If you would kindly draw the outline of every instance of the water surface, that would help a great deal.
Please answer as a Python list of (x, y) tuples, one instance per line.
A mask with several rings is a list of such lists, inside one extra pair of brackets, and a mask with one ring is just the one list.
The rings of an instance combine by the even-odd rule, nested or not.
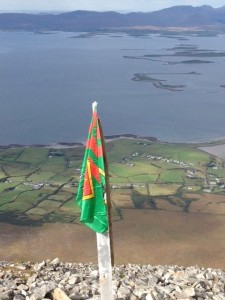
[[(171, 48), (183, 45), (188, 46), (193, 45), (200, 49), (215, 51), (223, 51), (224, 35), (214, 37), (184, 36), (184, 39), (163, 37), (158, 34), (153, 34), (138, 38), (124, 34), (116, 34), (96, 35), (84, 38), (76, 33), (39, 34), (30, 32), (0, 32), (0, 101), (1, 105), (0, 114), (0, 144), (18, 143), (24, 144), (85, 141), (91, 115), (91, 104), (94, 100), (99, 102), (98, 110), (102, 120), (105, 135), (131, 133), (143, 136), (153, 136), (165, 141), (174, 142), (188, 142), (209, 140), (224, 137), (225, 119), (225, 88), (221, 87), (225, 82), (224, 69), (225, 57), (204, 57), (203, 60), (208, 60), (213, 63), (189, 64), (168, 64), (164, 61), (178, 62), (197, 58), (170, 56), (158, 57), (152, 60), (124, 58), (124, 56), (165, 55), (170, 55), (175, 52)], [(131, 80), (136, 73), (149, 74), (153, 77), (165, 80), (164, 84), (179, 85), (185, 85), (182, 91), (172, 91), (157, 88), (149, 82)], [(191, 72), (199, 74), (187, 74)]]

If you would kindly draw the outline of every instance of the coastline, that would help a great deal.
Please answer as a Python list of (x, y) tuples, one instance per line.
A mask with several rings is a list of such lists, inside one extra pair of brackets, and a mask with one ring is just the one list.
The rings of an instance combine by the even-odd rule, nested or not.
[(73, 148), (81, 146), (84, 146), (84, 144), (79, 142), (70, 143), (68, 142), (59, 142), (59, 143), (41, 144), (16, 144), (0, 145), (0, 149), (18, 148), (30, 147), (45, 148), (61, 149), (68, 148)]
[[(197, 147), (195, 148), (206, 148), (216, 146), (223, 146), (223, 144), (225, 148), (225, 136), (220, 138), (216, 138), (203, 141), (182, 142), (173, 142), (160, 140), (156, 137), (150, 136), (144, 136), (128, 133), (123, 133), (125, 134), (105, 135), (104, 137), (106, 142), (110, 142), (110, 141), (124, 138), (127, 139), (137, 139), (154, 143), (171, 144), (175, 144), (192, 145)], [(3, 145), (0, 145), (0, 150), (3, 149), (16, 148), (31, 147), (44, 148), (63, 149), (70, 148), (74, 148), (82, 146), (85, 146), (86, 142), (87, 141), (83, 142), (57, 142), (46, 144), (34, 143), (36, 144), (25, 144), (15, 143)]]

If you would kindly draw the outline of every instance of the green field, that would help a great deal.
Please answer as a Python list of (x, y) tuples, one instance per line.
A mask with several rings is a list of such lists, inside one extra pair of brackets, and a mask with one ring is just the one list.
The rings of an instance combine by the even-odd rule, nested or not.
[[(225, 169), (223, 160), (201, 151), (194, 145), (155, 143), (144, 140), (119, 138), (106, 143), (109, 167), (112, 198), (115, 202), (116, 208), (113, 213), (118, 215), (118, 207), (127, 208), (133, 208), (166, 209), (188, 211), (192, 199), (185, 197), (186, 193), (204, 195), (204, 192), (224, 195)], [(78, 184), (84, 151), (84, 147), (80, 147), (59, 149), (39, 147), (24, 147), (0, 149), (0, 219), (10, 222), (35, 222), (39, 224), (46, 222), (74, 222), (79, 213), (74, 201)], [(13, 216), (11, 220), (9, 213)]]

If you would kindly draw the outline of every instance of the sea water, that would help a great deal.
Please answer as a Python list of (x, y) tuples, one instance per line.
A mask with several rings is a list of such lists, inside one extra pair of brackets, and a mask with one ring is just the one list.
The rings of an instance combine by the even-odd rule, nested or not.
[[(155, 34), (149, 34), (138, 37), (123, 33), (94, 34), (90, 35), (81, 33), (61, 32), (48, 33), (22, 32), (13, 32), (1, 31), (0, 39), (0, 144), (46, 144), (58, 142), (85, 142), (91, 116), (91, 104), (94, 100), (99, 102), (98, 111), (103, 124), (104, 134), (109, 135), (129, 133), (145, 136), (152, 136), (164, 141), (173, 142), (188, 142), (203, 141), (225, 137), (225, 88), (221, 87), (225, 84), (225, 56), (199, 57), (170, 56), (177, 51), (173, 47), (195, 47), (200, 53), (212, 51), (222, 52), (225, 39), (225, 35), (209, 36), (201, 37), (196, 34), (186, 34), (174, 36)], [(151, 78), (158, 79), (165, 85), (184, 85), (180, 90), (171, 90), (154, 86), (150, 81), (133, 81), (134, 74), (147, 73)], [(198, 59), (211, 62), (203, 63), (181, 63), (181, 61)], [(147, 59), (146, 55), (160, 55)]]

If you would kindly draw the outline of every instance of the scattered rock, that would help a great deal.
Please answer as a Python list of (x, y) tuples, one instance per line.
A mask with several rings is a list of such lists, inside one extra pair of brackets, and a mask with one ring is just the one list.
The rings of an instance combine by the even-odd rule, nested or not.
[[(172, 299), (187, 300), (194, 299), (201, 300), (205, 299), (220, 300), (225, 300), (225, 271), (211, 268), (206, 269), (195, 266), (190, 267), (138, 265), (129, 264), (129, 265), (114, 266), (113, 271), (113, 289), (114, 299), (126, 300), (155, 300)], [(100, 299), (98, 265), (90, 264), (63, 263), (57, 258), (52, 261), (48, 260), (33, 264), (29, 262), (25, 263), (14, 263), (0, 262), (0, 300), (69, 300)]]
[(64, 291), (58, 288), (56, 288), (52, 293), (53, 300), (71, 300), (66, 294)]

